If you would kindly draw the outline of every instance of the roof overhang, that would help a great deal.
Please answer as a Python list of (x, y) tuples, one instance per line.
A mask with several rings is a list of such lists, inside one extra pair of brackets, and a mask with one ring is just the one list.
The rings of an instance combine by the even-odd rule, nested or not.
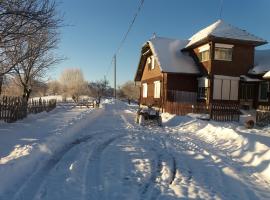
[(241, 75), (240, 78), (241, 81), (246, 82), (260, 82), (263, 80), (256, 78), (252, 78), (245, 75)]
[(152, 55), (152, 52), (149, 46), (148, 41), (147, 44), (146, 42), (142, 48), (141, 53), (141, 54), (139, 62), (136, 73), (134, 79), (135, 82), (140, 82), (143, 74), (145, 64), (146, 64), (147, 57), (150, 55)]
[(236, 44), (245, 45), (258, 46), (263, 45), (269, 43), (266, 41), (252, 41), (244, 40), (234, 39), (222, 37), (218, 37), (211, 35), (210, 35), (200, 40), (195, 43), (191, 44), (191, 45), (186, 47), (182, 49), (184, 51), (189, 49), (193, 49), (198, 47), (206, 43), (213, 42), (225, 43), (225, 44), (229, 43), (230, 44)]

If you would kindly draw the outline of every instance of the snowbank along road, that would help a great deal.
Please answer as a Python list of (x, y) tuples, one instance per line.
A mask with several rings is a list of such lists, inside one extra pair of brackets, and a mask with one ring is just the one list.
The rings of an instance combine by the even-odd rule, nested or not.
[[(165, 123), (165, 127), (140, 126), (134, 123), (135, 112), (136, 106), (129, 106), (121, 102), (106, 102), (101, 109), (80, 111), (72, 109), (63, 108), (45, 115), (38, 115), (39, 122), (28, 123), (32, 126), (40, 125), (47, 133), (38, 136), (31, 142), (17, 144), (16, 148), (12, 148), (12, 143), (6, 146), (6, 153), (1, 154), (0, 167), (0, 176), (7, 182), (0, 181), (0, 199), (68, 199), (119, 200), (130, 199), (134, 200), (175, 199), (270, 199), (269, 162), (269, 143), (264, 144), (256, 143), (247, 136), (252, 135), (233, 123), (221, 128), (222, 124), (197, 120), (191, 117), (174, 118), (168, 115), (163, 116)], [(62, 121), (52, 121), (52, 114), (56, 119), (62, 115)], [(258, 137), (270, 129), (255, 132)], [(10, 134), (17, 135), (16, 123)], [(0, 129), (0, 137), (4, 136), (3, 129)], [(257, 165), (252, 165), (253, 159), (257, 160)], [(250, 142), (249, 147), (240, 145), (245, 145)], [(245, 151), (240, 150), (246, 147)], [(69, 126), (64, 126), (67, 122)]]

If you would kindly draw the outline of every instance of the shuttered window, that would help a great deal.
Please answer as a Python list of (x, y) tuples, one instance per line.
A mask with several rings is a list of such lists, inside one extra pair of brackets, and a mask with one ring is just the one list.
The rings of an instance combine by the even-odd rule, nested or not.
[(143, 88), (143, 98), (146, 98), (147, 97), (147, 93), (148, 87), (147, 83), (144, 83), (142, 84)]
[(154, 98), (160, 98), (160, 94), (161, 86), (160, 81), (155, 81), (154, 84)]
[(223, 78), (216, 78), (214, 79), (213, 98), (215, 100), (238, 100), (238, 96), (239, 80), (238, 80), (235, 78), (230, 79), (230, 77), (225, 77), (224, 75)]

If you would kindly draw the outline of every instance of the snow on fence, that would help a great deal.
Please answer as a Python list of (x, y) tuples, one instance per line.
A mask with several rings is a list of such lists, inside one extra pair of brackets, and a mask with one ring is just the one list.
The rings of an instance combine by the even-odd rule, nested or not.
[(31, 101), (27, 103), (22, 97), (12, 97), (2, 96), (4, 97), (0, 97), (0, 120), (10, 123), (24, 118), (27, 117), (27, 114), (32, 113), (37, 113), (45, 111), (49, 112), (50, 111), (56, 107), (56, 102), (55, 100), (43, 101), (41, 99), (37, 101)]
[(267, 106), (259, 105), (257, 110), (256, 111), (256, 124), (260, 126), (265, 126), (270, 124), (270, 106)]
[(211, 119), (212, 119), (216, 121), (239, 121), (240, 112), (239, 109), (239, 105), (235, 103), (216, 103), (216, 102), (209, 105), (207, 105), (204, 103), (190, 103), (170, 102), (166, 102), (165, 105), (165, 112), (168, 112), (172, 114), (181, 115), (185, 115), (189, 113), (202, 114), (209, 114)]

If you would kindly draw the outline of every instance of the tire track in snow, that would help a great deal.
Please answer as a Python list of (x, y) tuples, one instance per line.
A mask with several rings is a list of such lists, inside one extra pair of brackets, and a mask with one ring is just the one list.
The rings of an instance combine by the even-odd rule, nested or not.
[(154, 143), (156, 147), (151, 148), (150, 151), (156, 154), (156, 160), (152, 161), (152, 164), (154, 173), (151, 173), (151, 175), (148, 182), (144, 185), (141, 191), (141, 198), (142, 200), (146, 199), (150, 199), (152, 200), (157, 199), (161, 192), (161, 187), (168, 186), (172, 184), (175, 178), (176, 174), (176, 160), (174, 156), (170, 153), (169, 152), (167, 147), (166, 144), (162, 138), (161, 141), (154, 141)]
[(17, 199), (33, 199), (38, 191), (44, 180), (44, 179), (56, 165), (60, 162), (62, 158), (76, 146), (89, 141), (93, 140), (96, 135), (104, 134), (104, 132), (96, 132), (93, 134), (84, 136), (84, 137), (76, 139), (72, 142), (66, 145), (61, 149), (60, 150), (55, 152), (52, 157), (40, 165), (27, 179), (14, 195), (12, 199), (16, 200)]
[[(86, 165), (84, 173), (85, 173), (84, 183), (84, 187), (82, 190), (83, 199), (99, 199), (99, 190), (102, 189), (100, 183), (100, 172), (99, 174), (100, 169), (99, 169), (103, 151), (105, 151), (108, 146), (118, 139), (122, 138), (122, 137), (126, 136), (126, 134), (123, 134), (119, 135), (115, 136), (117, 137), (112, 137), (109, 139), (103, 141), (93, 150), (92, 154), (93, 156), (88, 157), (88, 161)], [(86, 187), (92, 188), (90, 190), (86, 191)], [(90, 179), (91, 181), (95, 180), (94, 181), (93, 183), (89, 183)], [(89, 172), (91, 173), (86, 173)]]

